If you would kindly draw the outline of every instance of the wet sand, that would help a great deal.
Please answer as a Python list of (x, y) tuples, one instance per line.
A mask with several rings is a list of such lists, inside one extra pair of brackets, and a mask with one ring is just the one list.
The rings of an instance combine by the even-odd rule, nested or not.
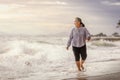
[(65, 80), (120, 80), (120, 72), (116, 73), (115, 73), (103, 75), (99, 76), (87, 77), (78, 78), (74, 78), (62, 79)]
[[(107, 61), (103, 62), (105, 61), (101, 62), (89, 63), (87, 70), (88, 71), (82, 72), (78, 72), (78, 74), (76, 74), (76, 76), (70, 78), (62, 79), (63, 80), (120, 80), (120, 67), (119, 69), (120, 64), (120, 60), (113, 60), (111, 61)], [(89, 68), (90, 67), (92, 68)]]

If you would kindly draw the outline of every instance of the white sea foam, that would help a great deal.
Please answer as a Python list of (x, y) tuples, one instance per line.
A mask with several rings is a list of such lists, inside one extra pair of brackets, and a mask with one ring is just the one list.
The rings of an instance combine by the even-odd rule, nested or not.
[[(36, 37), (26, 38), (9, 38), (5, 37), (7, 38), (1, 38), (0, 43), (0, 74), (1, 80), (43, 80), (47, 80), (51, 79), (54, 80), (58, 80), (71, 77), (76, 77), (78, 74), (76, 66), (74, 61), (74, 57), (71, 47), (69, 51), (68, 51), (65, 49), (67, 40), (67, 38), (59, 37), (49, 37), (51, 38), (44, 37), (40, 37), (34, 38)], [(109, 65), (113, 64), (120, 65), (118, 61), (120, 60), (120, 45), (119, 41), (115, 42), (103, 41), (93, 41), (91, 42), (87, 42), (87, 50), (88, 56), (86, 62), (86, 67), (87, 71), (82, 74), (81, 76), (92, 76), (104, 74), (107, 74), (106, 70), (112, 73), (112, 72), (116, 72), (118, 71), (117, 66), (116, 66), (115, 70), (111, 72), (110, 70), (113, 67)], [(100, 68), (98, 67), (103, 67), (104, 66), (104, 68)], [(91, 74), (91, 73), (95, 73), (96, 74)], [(111, 62), (116, 61), (113, 63)]]

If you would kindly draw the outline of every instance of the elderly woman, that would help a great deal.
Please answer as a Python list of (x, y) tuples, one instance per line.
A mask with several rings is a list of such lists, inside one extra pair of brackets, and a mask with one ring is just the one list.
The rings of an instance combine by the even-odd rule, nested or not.
[[(83, 65), (87, 57), (86, 40), (88, 40), (88, 42), (91, 38), (89, 31), (85, 28), (85, 26), (82, 21), (79, 17), (76, 17), (74, 22), (75, 26), (72, 30), (70, 34), (69, 40), (68, 41), (66, 50), (67, 49), (68, 50), (72, 42), (72, 49), (74, 54), (77, 67), (79, 71), (84, 70), (84, 66)], [(81, 55), (81, 59), (80, 61), (80, 57)]]

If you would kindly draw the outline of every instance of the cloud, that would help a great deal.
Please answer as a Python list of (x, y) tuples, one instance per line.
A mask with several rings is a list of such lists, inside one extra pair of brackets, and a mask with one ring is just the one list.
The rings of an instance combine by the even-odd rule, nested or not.
[(120, 6), (120, 1), (116, 1), (108, 0), (104, 0), (106, 1), (102, 1), (101, 3), (107, 5), (116, 6)]
[(0, 9), (3, 9), (1, 8), (5, 9), (14, 8), (23, 7), (23, 5), (15, 4), (0, 4)]
[(38, 2), (34, 1), (29, 1), (31, 2), (27, 2), (27, 4), (33, 4), (46, 5), (67, 5), (69, 3), (62, 1), (40, 1)]
[[(116, 23), (116, 21), (119, 15), (119, 8), (115, 7), (110, 7), (105, 5), (110, 5), (112, 2), (112, 5), (119, 2), (120, 1), (106, 0), (102, 1), (102, 5), (98, 0), (92, 0), (90, 3), (89, 0), (10, 0), (2, 0), (3, 2), (0, 1), (0, 31), (19, 33), (21, 32), (23, 33), (27, 33), (27, 32), (31, 34), (36, 33), (36, 34), (49, 33), (50, 30), (50, 33), (61, 32), (62, 30), (62, 32), (66, 30), (67, 31), (69, 26), (74, 26), (73, 22), (75, 17), (77, 16), (82, 18), (87, 28), (91, 30), (92, 33), (96, 33), (105, 31), (106, 32), (111, 32), (112, 30), (114, 25), (112, 24)], [(40, 33), (40, 31), (44, 31), (42, 32)], [(112, 29), (111, 30), (107, 30), (110, 29)], [(96, 30), (97, 28), (97, 32)], [(92, 2), (93, 1), (95, 2)], [(91, 27), (88, 27), (89, 26)]]

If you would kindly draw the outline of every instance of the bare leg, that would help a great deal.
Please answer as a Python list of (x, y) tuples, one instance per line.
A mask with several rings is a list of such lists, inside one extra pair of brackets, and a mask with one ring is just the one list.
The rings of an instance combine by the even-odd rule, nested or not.
[(81, 68), (80, 61), (76, 61), (76, 64), (79, 71), (81, 71), (80, 66)]
[(81, 60), (81, 67), (84, 71), (84, 66), (83, 65), (85, 61), (86, 60)]

